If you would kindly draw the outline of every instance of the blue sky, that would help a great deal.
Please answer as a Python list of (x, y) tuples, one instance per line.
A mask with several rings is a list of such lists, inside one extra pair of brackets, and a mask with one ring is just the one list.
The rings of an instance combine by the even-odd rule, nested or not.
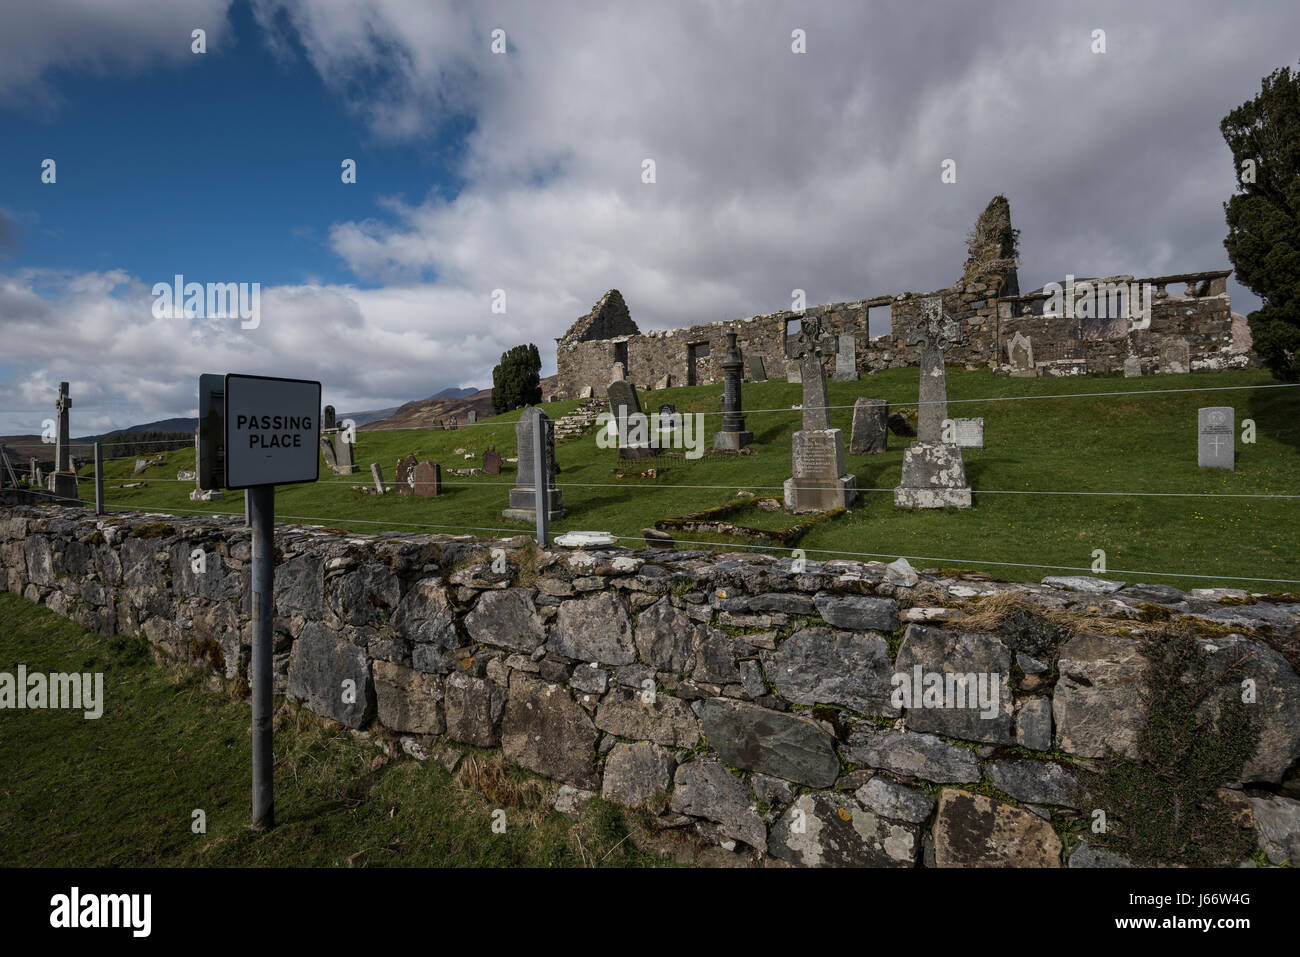
[[(375, 200), (382, 194), (420, 203), (430, 191), (453, 200), (461, 185), (455, 169), (472, 117), (450, 116), (417, 140), (394, 141), (376, 134), (342, 101), (328, 93), (295, 42), (293, 58), (277, 57), (264, 43), (247, 4), (231, 7), (229, 33), (212, 40), (206, 53), (129, 75), (92, 75), (76, 70), (56, 70), (49, 79), (62, 101), (53, 112), (34, 104), (4, 110), (5, 148), (0, 158), (6, 205), (19, 226), (19, 241), (3, 264), (6, 268), (49, 267), (78, 271), (122, 268), (149, 281), (167, 280), (179, 271), (199, 281), (259, 281), (267, 286), (308, 282), (372, 284), (358, 278), (328, 245), (331, 223), (385, 216)], [(56, 159), (58, 179), (55, 189), (39, 180), (40, 163), (46, 156)], [(355, 184), (342, 184), (339, 165), (345, 157), (356, 159), (360, 172)], [(424, 269), (420, 278), (435, 279), (433, 269)]]
[[(1261, 76), (1295, 60), (1300, 8), (1284, 1), (1059, 4), (1006, 0), (995, 17), (972, 3), (851, 0), (595, 4), (581, 0), (193, 0), (46, 1), (0, 6), (0, 435), (39, 430), (61, 380), (70, 381), (77, 435), (194, 412), (196, 376), (217, 370), (318, 379), (341, 412), (381, 408), (451, 387), (486, 386), (503, 351), (531, 341), (554, 371), (554, 340), (610, 288), (620, 289), (641, 329), (668, 328), (788, 309), (796, 288), (813, 304), (943, 288), (960, 276), (967, 232), (992, 195), (1007, 194), (1022, 243), (1021, 288), (1074, 276), (1155, 275), (1227, 268), (1222, 204), (1235, 188), (1230, 156), (1217, 128), (1226, 112), (1258, 92)], [(151, 287), (177, 274), (201, 283), (261, 283), (260, 322), (153, 315)], [(1248, 313), (1255, 298), (1230, 281), (1234, 309)], [(208, 53), (190, 52), (193, 28), (208, 30)], [(357, 185), (339, 180), (344, 157), (358, 161)], [(39, 182), (43, 158), (58, 162), (58, 183)], [(1089, 50), (1095, 28), (1107, 30), (1106, 54)], [(941, 163), (956, 160), (957, 182), (941, 183)], [(807, 53), (791, 50), (792, 29), (805, 31)], [(644, 159), (656, 160), (657, 182), (641, 181)], [(496, 290), (507, 294), (506, 314), (491, 311)], [(507, 37), (503, 54), (491, 49), (495, 30)]]

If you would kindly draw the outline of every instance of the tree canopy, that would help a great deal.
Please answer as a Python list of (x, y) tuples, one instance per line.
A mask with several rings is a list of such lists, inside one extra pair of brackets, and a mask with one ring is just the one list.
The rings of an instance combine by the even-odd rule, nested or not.
[(493, 370), (492, 400), (494, 412), (500, 414), (528, 405), (539, 403), (542, 397), (540, 383), (541, 360), (537, 347), (533, 344), (514, 346), (502, 355), (500, 363)]
[(1286, 381), (1300, 380), (1300, 72), (1284, 67), (1263, 78), (1260, 94), (1231, 111), (1221, 122), (1221, 132), (1233, 155), (1238, 191), (1224, 204), (1228, 228), (1225, 246), (1238, 279), (1262, 299), (1261, 307), (1248, 315), (1255, 351), (1276, 377)]

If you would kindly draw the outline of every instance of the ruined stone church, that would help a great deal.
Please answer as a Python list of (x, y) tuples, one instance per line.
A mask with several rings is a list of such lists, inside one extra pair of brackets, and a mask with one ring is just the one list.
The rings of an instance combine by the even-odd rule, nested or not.
[[(1017, 269), (1018, 231), (1012, 229), (1008, 199), (998, 195), (987, 205), (967, 239), (968, 256), (958, 281), (937, 291), (885, 294), (844, 302), (666, 330), (641, 333), (618, 289), (611, 289), (557, 341), (557, 399), (604, 395), (611, 380), (622, 377), (643, 389), (719, 383), (728, 333), (735, 333), (745, 358), (747, 378), (786, 378), (794, 374), (790, 348), (804, 317), (819, 319), (825, 331), (837, 337), (840, 349), (828, 363), (828, 376), (855, 378), (885, 369), (918, 364), (920, 355), (910, 332), (918, 320), (921, 299), (941, 295), (946, 316), (959, 322), (960, 336), (946, 354), (949, 362), (1011, 375), (1070, 375), (1124, 371), (1127, 375), (1209, 370), (1257, 365), (1245, 318), (1232, 312), (1226, 284), (1230, 269), (1143, 278), (1120, 276), (1074, 280), (1071, 300), (1059, 309), (1060, 294), (1052, 286), (1021, 294)], [(1138, 323), (1131, 299), (1112, 300), (1112, 310), (1101, 315), (1082, 301), (1088, 288), (1106, 286), (1150, 286), (1149, 315)]]

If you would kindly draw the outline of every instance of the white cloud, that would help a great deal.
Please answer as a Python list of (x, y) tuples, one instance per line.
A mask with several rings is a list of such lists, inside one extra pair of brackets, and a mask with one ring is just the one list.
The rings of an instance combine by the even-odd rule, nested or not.
[[(956, 279), (965, 254), (964, 235), (992, 195), (1006, 192), (1022, 236), (1024, 289), (1061, 276), (1226, 268), (1222, 203), (1234, 186), (1229, 155), (1217, 131), (1221, 116), (1257, 91), (1260, 77), (1291, 60), (1300, 11), (1267, 3), (1236, 3), (1229, 12), (1206, 0), (1166, 7), (1100, 2), (1081, 12), (1027, 1), (988, 8), (970, 4), (734, 4), (442, 3), (403, 0), (254, 0), (265, 42), (284, 58), (301, 48), (325, 85), (379, 135), (423, 149), (449, 117), (472, 116), (458, 196), (384, 202), (369, 219), (334, 223), (328, 242), (360, 279), (383, 288), (307, 285), (263, 290), (261, 329), (196, 331), (192, 324), (152, 320), (143, 283), (122, 273), (14, 275), (0, 281), (0, 318), (24, 365), (0, 391), (0, 405), (51, 400), (50, 382), (74, 380), (74, 401), (124, 402), (145, 418), (191, 409), (194, 372), (226, 369), (321, 378), (339, 411), (419, 397), (445, 385), (486, 384), (501, 350), (533, 340), (553, 370), (553, 341), (609, 287), (621, 288), (641, 328), (660, 328), (784, 309), (795, 286), (817, 302), (941, 287)], [(0, 15), (0, 53), (20, 53), (0, 69), (0, 93), (37, 82), (49, 65), (131, 67), (158, 55), (202, 13), (220, 22), (224, 3), (198, 3), (164, 16), (134, 0), (86, 20), (96, 37), (72, 36), (51, 14)], [(494, 57), (487, 46), (492, 28), (506, 29), (510, 53)], [(1087, 49), (1095, 26), (1108, 30), (1108, 53), (1097, 57)], [(790, 30), (807, 30), (808, 54), (790, 53)], [(506, 317), (488, 312), (495, 288), (508, 292)], [(957, 160), (958, 184), (940, 183), (940, 162)], [(656, 160), (658, 183), (641, 183), (641, 161)]]

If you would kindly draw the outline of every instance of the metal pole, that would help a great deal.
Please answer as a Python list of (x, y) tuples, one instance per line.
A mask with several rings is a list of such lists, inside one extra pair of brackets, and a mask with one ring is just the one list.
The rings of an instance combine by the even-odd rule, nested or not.
[(536, 536), (538, 544), (543, 547), (549, 547), (549, 476), (550, 468), (547, 456), (549, 445), (546, 432), (547, 418), (540, 408), (533, 407), (534, 476), (536, 518)]
[(252, 545), (251, 570), (252, 665), (251, 670), (252, 710), (252, 775), (253, 827), (258, 828), (274, 827), (272, 684), (272, 648), (274, 561), (273, 547), (274, 525), (274, 485), (252, 487), (246, 490), (246, 502), (249, 506)]
[(100, 441), (95, 441), (94, 446), (95, 501), (95, 515), (104, 515), (103, 488), (103, 474), (102, 451)]
[(246, 489), (244, 496), (244, 514), (246, 527), (251, 525), (250, 500), (249, 490)]

